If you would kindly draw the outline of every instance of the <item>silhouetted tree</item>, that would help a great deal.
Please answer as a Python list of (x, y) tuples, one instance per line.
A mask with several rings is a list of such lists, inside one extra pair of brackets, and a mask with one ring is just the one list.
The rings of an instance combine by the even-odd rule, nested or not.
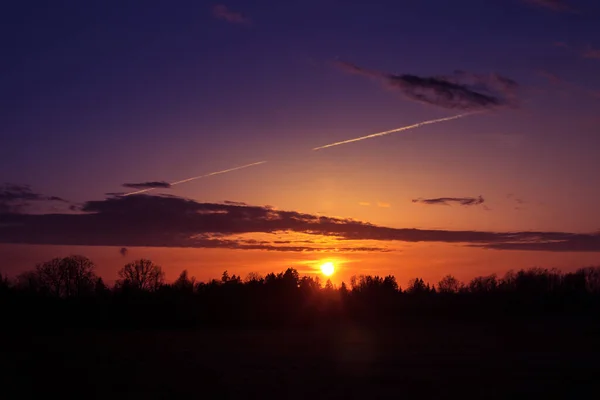
[(104, 282), (102, 278), (98, 277), (95, 283), (94, 294), (98, 297), (102, 297), (100, 298), (106, 297), (110, 294), (110, 290)]
[(451, 294), (458, 293), (461, 288), (461, 284), (456, 278), (451, 275), (447, 275), (438, 282), (437, 287), (439, 293)]
[(299, 281), (299, 287), (302, 293), (314, 293), (319, 291), (321, 287), (320, 283), (318, 279), (319, 278), (315, 278), (307, 276), (303, 276)]
[(584, 277), (586, 285), (586, 290), (592, 293), (600, 293), (600, 267), (587, 267), (578, 270), (577, 273), (581, 273)]
[(11, 288), (11, 283), (7, 276), (5, 276), (0, 273), (0, 295), (4, 295), (8, 293)]
[(231, 276), (229, 275), (227, 270), (225, 270), (222, 275), (221, 281), (222, 283), (233, 284), (238, 284), (242, 283), (241, 277), (240, 276), (236, 276), (235, 274)]
[(297, 270), (293, 268), (288, 268), (284, 273), (282, 276), (282, 279), (285, 285), (290, 287), (291, 288), (297, 288), (299, 285), (300, 278)]
[(117, 282), (119, 286), (137, 289), (137, 290), (150, 291), (154, 291), (160, 288), (164, 283), (164, 273), (161, 267), (146, 259), (140, 259), (124, 266), (118, 273), (120, 278)]
[(383, 283), (383, 289), (387, 291), (391, 292), (402, 291), (397, 283), (396, 279), (393, 275), (389, 275), (384, 278)]
[(495, 292), (498, 288), (498, 283), (496, 275), (492, 273), (492, 275), (473, 278), (470, 282), (468, 286), (470, 293), (490, 293)]
[(85, 257), (77, 255), (61, 258), (56, 258), (36, 266), (34, 275), (24, 276), (30, 289), (37, 287), (35, 290), (41, 291), (59, 297), (72, 297), (92, 294), (97, 277), (94, 272), (95, 266), (92, 261)]
[(42, 284), (35, 270), (33, 271), (26, 271), (18, 275), (16, 279), (16, 286), (18, 290), (29, 293), (46, 294), (48, 293), (43, 293)]
[(348, 291), (347, 286), (345, 282), (342, 282), (340, 286), (340, 293), (343, 297), (344, 296), (348, 294)]
[(406, 293), (413, 294), (426, 294), (430, 292), (431, 291), (431, 287), (422, 280), (424, 279), (419, 278), (415, 278), (411, 280), (410, 279), (408, 286), (406, 290)]
[[(83, 323), (84, 317), (88, 322), (138, 324), (142, 326), (168, 326), (227, 325), (304, 326), (334, 324), (344, 321), (379, 324), (395, 323), (399, 318), (429, 315), (442, 316), (472, 316), (478, 318), (495, 318), (526, 313), (556, 313), (587, 312), (597, 315), (600, 310), (600, 267), (591, 267), (564, 274), (558, 271), (538, 268), (507, 273), (501, 280), (494, 275), (475, 277), (466, 286), (449, 274), (433, 287), (420, 278), (411, 280), (403, 296), (394, 276), (352, 276), (349, 287), (342, 281), (338, 290), (329, 279), (322, 288), (319, 276), (301, 276), (293, 267), (278, 273), (270, 273), (264, 278), (252, 272), (245, 280), (226, 271), (217, 279), (199, 283), (184, 270), (174, 282), (165, 286), (163, 269), (148, 260), (139, 260), (126, 265), (119, 273), (116, 290), (108, 288), (101, 278), (94, 276), (93, 263), (80, 255), (53, 259), (19, 275), (12, 288), (5, 276), (0, 275), (0, 294), (11, 304), (24, 304), (26, 312), (21, 313), (31, 320)], [(128, 289), (145, 291), (143, 295), (128, 297)], [(77, 299), (84, 294), (95, 297), (95, 301)], [(59, 307), (60, 312), (52, 314), (52, 307)], [(449, 295), (435, 296), (436, 286), (439, 293)], [(58, 297), (51, 300), (45, 296)], [(16, 310), (12, 316), (21, 314)], [(14, 300), (26, 299), (22, 303)]]
[(183, 270), (180, 274), (178, 278), (176, 279), (172, 285), (173, 289), (174, 289), (180, 292), (188, 293), (192, 293), (194, 290), (196, 282), (196, 277), (189, 277), (187, 270)]
[(325, 290), (329, 291), (333, 291), (334, 289), (334, 287), (330, 279), (327, 279), (325, 286)]
[(249, 272), (247, 276), (244, 281), (246, 283), (253, 283), (257, 282), (262, 283), (264, 282), (264, 279), (261, 274), (260, 274), (256, 272)]

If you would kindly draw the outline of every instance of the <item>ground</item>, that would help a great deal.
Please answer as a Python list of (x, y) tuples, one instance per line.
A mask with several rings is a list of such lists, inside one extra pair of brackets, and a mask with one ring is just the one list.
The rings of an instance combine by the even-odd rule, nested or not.
[(571, 320), (543, 321), (528, 320), (509, 324), (443, 323), (415, 323), (393, 328), (362, 328), (349, 324), (329, 329), (207, 330), (154, 330), (150, 331), (88, 330), (5, 331), (1, 338), (3, 392), (11, 399), (56, 394), (61, 398), (142, 398), (146, 399), (201, 398), (395, 398), (403, 396), (414, 398), (508, 398), (518, 394), (536, 398), (544, 396), (578, 398), (595, 386), (596, 368), (600, 348), (598, 327), (594, 324)]

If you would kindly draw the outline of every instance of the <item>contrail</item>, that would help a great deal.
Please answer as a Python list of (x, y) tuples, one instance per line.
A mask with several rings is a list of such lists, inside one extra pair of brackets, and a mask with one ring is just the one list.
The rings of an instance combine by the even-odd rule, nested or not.
[[(189, 178), (182, 180), (170, 183), (171, 187), (172, 186), (184, 183), (195, 180), (229, 172), (254, 166), (266, 163), (268, 161), (261, 161), (224, 170), (213, 172), (206, 174)], [(128, 196), (148, 192), (157, 188), (147, 188), (149, 189), (138, 190), (140, 191), (130, 192), (123, 195)]]
[(386, 135), (393, 133), (404, 131), (417, 128), (426, 125), (449, 121), (465, 117), (471, 115), (479, 113), (480, 112), (472, 112), (453, 116), (432, 120), (420, 122), (412, 125), (406, 126), (399, 128), (373, 134), (330, 144), (318, 147), (311, 149), (314, 151), (336, 146), (350, 143)]
[[(350, 143), (372, 138), (421, 127), (421, 126), (454, 120), (481, 112), (472, 112), (443, 118), (426, 121), (403, 127), (356, 138), (338, 142), (318, 147), (312, 149), (313, 151)], [(213, 172), (206, 174), (185, 179), (170, 183), (171, 186), (177, 185), (191, 181), (208, 177), (215, 175), (222, 174), (266, 163), (268, 161), (261, 161), (224, 170)], [(128, 196), (147, 192), (157, 189), (155, 188), (149, 188), (123, 194), (123, 196)]]

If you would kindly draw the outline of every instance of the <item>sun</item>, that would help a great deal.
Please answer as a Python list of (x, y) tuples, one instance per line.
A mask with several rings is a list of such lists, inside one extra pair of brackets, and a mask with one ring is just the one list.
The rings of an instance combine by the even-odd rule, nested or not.
[(322, 273), (326, 276), (330, 276), (335, 272), (335, 268), (333, 263), (331, 262), (324, 262), (326, 263), (322, 264), (320, 268), (321, 268)]

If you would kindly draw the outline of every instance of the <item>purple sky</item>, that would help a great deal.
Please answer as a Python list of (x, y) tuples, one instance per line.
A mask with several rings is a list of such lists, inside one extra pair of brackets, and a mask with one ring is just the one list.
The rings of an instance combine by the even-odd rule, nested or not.
[[(600, 250), (598, 205), (600, 156), (600, 3), (593, 0), (427, 0), (415, 2), (371, 1), (206, 2), (202, 1), (73, 1), (9, 3), (0, 12), (0, 110), (0, 183), (12, 184), (0, 189), (0, 251), (10, 263), (11, 274), (53, 255), (51, 247), (41, 251), (39, 244), (62, 246), (55, 251), (88, 253), (109, 272), (124, 260), (114, 247), (90, 248), (86, 246), (155, 246), (160, 232), (171, 232), (169, 244), (149, 252), (177, 271), (182, 264), (203, 278), (208, 273), (192, 259), (206, 255), (214, 267), (235, 270), (228, 260), (247, 257), (241, 269), (282, 269), (290, 262), (319, 262), (331, 256), (349, 265), (348, 274), (381, 268), (401, 276), (407, 268), (415, 275), (483, 269), (472, 265), (488, 260), (482, 254), (503, 254), (482, 273), (541, 264), (569, 268), (592, 262)], [(51, 223), (60, 228), (53, 231), (45, 220), (23, 217), (23, 213), (64, 213), (98, 212), (87, 201), (106, 203), (106, 193), (131, 191), (121, 185), (149, 182), (160, 185), (263, 160), (268, 163), (153, 191), (194, 200), (198, 205), (232, 201), (307, 214), (357, 220), (394, 229), (414, 228), (439, 231), (542, 232), (547, 235), (534, 240), (546, 243), (551, 232), (582, 234), (568, 244), (515, 250), (503, 243), (500, 250), (474, 249), (472, 240), (457, 243), (434, 239), (436, 266), (428, 266), (426, 244), (365, 237), (363, 227), (352, 246), (360, 248), (386, 247), (390, 252), (352, 251), (337, 238), (315, 254), (238, 248), (249, 240), (274, 244), (273, 232), (253, 219), (256, 229), (228, 239), (238, 245), (196, 249), (184, 262), (179, 235), (209, 231), (211, 235), (229, 234), (230, 218), (207, 230), (204, 218), (189, 230), (164, 218), (145, 231), (129, 232), (118, 240), (98, 239), (94, 234), (114, 235), (137, 212), (121, 200), (118, 219), (100, 213), (91, 225), (64, 215)], [(484, 111), (468, 117), (314, 152), (313, 147), (471, 111)], [(278, 226), (298, 248), (306, 227)], [(170, 203), (152, 214), (172, 216), (182, 211)], [(319, 232), (310, 245), (318, 247), (329, 233)], [(32, 192), (15, 191), (29, 184)]]

